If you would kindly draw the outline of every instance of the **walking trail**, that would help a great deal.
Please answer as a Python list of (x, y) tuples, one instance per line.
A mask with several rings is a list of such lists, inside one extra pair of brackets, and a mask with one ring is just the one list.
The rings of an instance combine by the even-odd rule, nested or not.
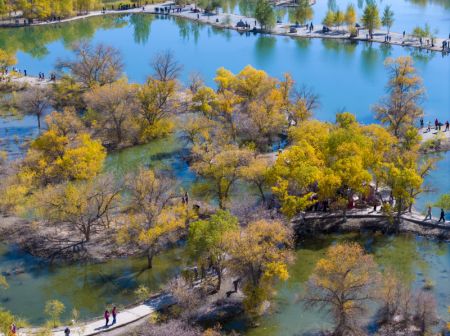
[[(88, 321), (74, 327), (69, 326), (70, 331), (70, 335), (83, 336), (88, 336), (102, 334), (108, 334), (114, 331), (120, 331), (124, 333), (132, 328), (130, 325), (149, 316), (153, 313), (161, 309), (173, 304), (173, 298), (168, 294), (162, 294), (134, 307), (119, 311), (117, 315), (117, 322), (113, 325), (111, 324), (112, 320), (112, 316), (110, 319), (110, 324), (105, 327), (105, 320), (101, 318), (90, 321)], [(39, 333), (39, 328), (30, 328), (28, 329), (19, 329), (17, 335), (20, 336), (31, 336)], [(54, 336), (65, 336), (64, 331), (67, 326), (61, 326), (63, 327), (53, 329), (52, 334)]]

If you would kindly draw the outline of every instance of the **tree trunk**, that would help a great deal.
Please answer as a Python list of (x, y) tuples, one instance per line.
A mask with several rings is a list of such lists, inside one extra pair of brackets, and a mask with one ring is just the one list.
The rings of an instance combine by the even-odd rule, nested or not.
[(257, 186), (261, 195), (261, 196), (263, 203), (266, 203), (266, 198), (263, 190), (261, 185), (259, 183)]
[(397, 235), (399, 233), (401, 217), (402, 210), (403, 204), (403, 200), (401, 199), (399, 199), (398, 203), (397, 216), (395, 225), (396, 227), (396, 231)]
[(220, 290), (222, 281), (222, 275), (219, 267), (215, 267), (215, 271), (217, 275), (218, 279), (218, 281), (216, 289), (218, 291)]
[(89, 242), (90, 241), (90, 237), (91, 231), (89, 226), (86, 230), (85, 228), (84, 234), (86, 242)]
[(151, 250), (148, 250), (147, 257), (147, 269), (152, 269), (153, 265), (152, 264), (153, 258), (153, 254)]

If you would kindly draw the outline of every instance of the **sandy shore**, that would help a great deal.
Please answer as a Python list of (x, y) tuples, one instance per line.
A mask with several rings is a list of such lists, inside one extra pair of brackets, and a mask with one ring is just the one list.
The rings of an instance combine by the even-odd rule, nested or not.
[[(350, 37), (350, 35), (342, 26), (340, 30), (333, 28), (329, 33), (323, 33), (323, 24), (317, 24), (313, 22), (314, 28), (311, 32), (307, 29), (303, 27), (297, 27), (295, 32), (291, 33), (290, 30), (292, 23), (284, 22), (286, 23), (279, 23), (268, 33), (274, 35), (280, 35), (296, 37), (309, 38), (343, 39), (347, 40), (364, 41), (389, 44), (435, 51), (440, 51), (448, 54), (450, 49), (443, 50), (442, 45), (444, 41), (448, 41), (450, 46), (450, 40), (442, 37), (437, 37), (434, 42), (434, 47), (429, 39), (424, 39), (422, 45), (417, 38), (407, 34), (404, 37), (402, 33), (392, 32), (389, 34), (391, 38), (389, 42), (385, 42), (386, 31), (382, 30), (378, 30), (374, 31), (373, 39), (368, 39), (368, 31), (365, 29), (360, 29), (358, 37)], [(187, 5), (179, 12), (172, 12), (167, 15), (180, 17), (225, 29), (231, 29), (244, 32), (249, 31), (236, 27), (236, 24), (241, 21), (248, 23), (251, 29), (256, 27), (256, 18), (239, 15), (223, 13), (213, 14), (196, 13), (192, 11), (195, 5)], [(148, 5), (142, 7), (119, 11), (118, 10), (94, 11), (87, 14), (64, 19), (60, 21), (46, 21), (33, 23), (32, 25), (46, 25), (55, 24), (79, 20), (95, 16), (115, 14), (127, 14), (136, 13), (159, 14), (155, 8), (173, 6), (173, 2), (164, 2), (164, 3)]]

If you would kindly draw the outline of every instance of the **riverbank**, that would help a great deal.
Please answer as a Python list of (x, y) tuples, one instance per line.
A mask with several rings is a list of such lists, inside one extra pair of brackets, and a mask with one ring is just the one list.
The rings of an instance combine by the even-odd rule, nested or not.
[[(374, 31), (372, 40), (369, 38), (367, 29), (359, 29), (358, 36), (352, 37), (344, 28), (340, 29), (333, 28), (328, 32), (323, 32), (323, 25), (312, 22), (314, 27), (312, 31), (305, 27), (296, 26), (289, 22), (277, 23), (270, 31), (262, 32), (258, 27), (256, 19), (252, 17), (234, 14), (222, 13), (201, 13), (195, 10), (195, 5), (189, 5), (182, 7), (177, 6), (172, 2), (165, 2), (163, 3), (146, 5), (142, 7), (125, 10), (117, 10), (93, 11), (87, 14), (54, 21), (49, 21), (35, 22), (26, 26), (34, 26), (51, 25), (79, 20), (97, 16), (120, 14), (135, 14), (139, 13), (174, 16), (209, 25), (222, 29), (232, 29), (244, 33), (261, 33), (302, 38), (337, 39), (355, 41), (360, 41), (380, 43), (420, 49), (428, 51), (440, 51), (444, 54), (450, 54), (450, 40), (443, 37), (435, 37), (433, 46), (429, 38), (424, 38), (422, 42), (417, 38), (409, 34), (405, 34), (394, 32), (389, 33), (390, 39), (386, 42), (387, 31), (378, 29)], [(449, 41), (445, 51), (442, 46), (444, 41)], [(20, 25), (10, 25), (7, 27), (24, 27)], [(246, 23), (248, 28), (243, 28), (241, 24)], [(171, 8), (168, 10), (162, 10), (162, 8)]]
[[(291, 221), (299, 235), (303, 233), (320, 232), (355, 232), (367, 230), (375, 230), (392, 231), (394, 224), (390, 222), (388, 217), (380, 210), (375, 211), (370, 208), (365, 209), (353, 209), (346, 212), (346, 219), (344, 222), (342, 213), (337, 213), (309, 212), (295, 218)], [(437, 218), (433, 218), (430, 220), (424, 220), (425, 216), (414, 209), (412, 212), (401, 215), (401, 222), (398, 228), (400, 233), (413, 234), (433, 239), (437, 239), (445, 241), (450, 241), (450, 224), (448, 221), (443, 223), (439, 222)]]

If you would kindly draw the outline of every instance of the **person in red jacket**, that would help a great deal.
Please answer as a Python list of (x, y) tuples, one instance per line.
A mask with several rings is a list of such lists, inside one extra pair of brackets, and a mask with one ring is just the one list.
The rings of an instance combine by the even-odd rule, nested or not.
[(105, 327), (108, 326), (110, 314), (108, 310), (105, 310), (104, 315), (105, 320), (106, 322)]

